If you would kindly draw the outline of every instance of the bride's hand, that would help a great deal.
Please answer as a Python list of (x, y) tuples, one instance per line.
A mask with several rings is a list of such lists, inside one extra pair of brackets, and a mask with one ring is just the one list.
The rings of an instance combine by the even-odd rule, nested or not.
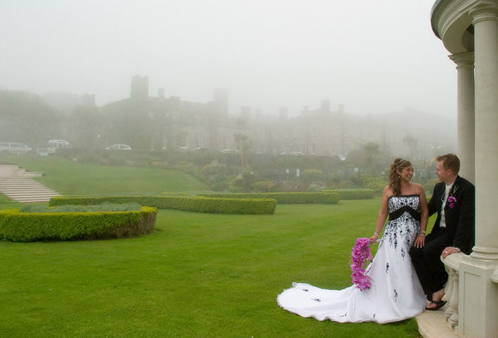
[(377, 233), (373, 233), (375, 234), (371, 237), (370, 236), (369, 243), (372, 244), (373, 244), (377, 242), (379, 238), (379, 235)]
[(421, 233), (416, 237), (416, 238), (414, 246), (418, 248), (420, 248), (424, 247), (425, 243), (425, 235)]

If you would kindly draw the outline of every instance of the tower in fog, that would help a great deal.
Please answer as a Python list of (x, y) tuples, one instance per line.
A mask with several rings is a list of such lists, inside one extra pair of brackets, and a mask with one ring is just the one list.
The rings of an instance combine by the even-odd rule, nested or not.
[(228, 104), (229, 106), (228, 90), (226, 89), (220, 89), (220, 88), (214, 90), (214, 102), (215, 108), (220, 117), (224, 117), (224, 118), (228, 117)]
[(144, 101), (148, 99), (148, 76), (136, 75), (134, 77), (133, 75), (131, 82), (131, 86), (130, 99), (137, 101)]

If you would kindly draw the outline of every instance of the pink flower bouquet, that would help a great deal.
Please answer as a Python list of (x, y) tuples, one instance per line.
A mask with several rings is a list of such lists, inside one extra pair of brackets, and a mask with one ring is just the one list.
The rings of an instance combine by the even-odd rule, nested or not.
[(371, 252), (369, 247), (370, 241), (368, 238), (358, 238), (352, 251), (352, 261), (351, 268), (353, 272), (351, 276), (354, 284), (361, 290), (369, 289), (371, 285), (370, 281), (370, 277), (365, 274), (366, 270), (365, 269), (367, 264), (372, 258)]

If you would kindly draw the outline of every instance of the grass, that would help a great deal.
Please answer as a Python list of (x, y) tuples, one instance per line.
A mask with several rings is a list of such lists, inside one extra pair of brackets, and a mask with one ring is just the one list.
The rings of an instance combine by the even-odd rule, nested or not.
[(29, 171), (41, 172), (45, 176), (34, 179), (64, 195), (98, 196), (105, 195), (157, 195), (180, 191), (185, 192), (208, 191), (207, 186), (191, 176), (178, 171), (158, 168), (143, 168), (120, 166), (104, 166), (87, 163), (77, 163), (57, 157), (40, 157), (4, 155), (2, 159), (2, 164), (10, 163), (19, 165)]
[(300, 317), (278, 308), (275, 297), (294, 281), (306, 282), (324, 288), (343, 288), (351, 284), (349, 261), (352, 247), (356, 238), (372, 234), (380, 200), (375, 200), (343, 201), (336, 205), (278, 205), (275, 215), (225, 215), (192, 213), (161, 209), (158, 215), (157, 230), (151, 235), (131, 239), (69, 242), (23, 243), (0, 242), (0, 336), (4, 338), (25, 337), (49, 338), (108, 337), (311, 337), (419, 337), (415, 319), (383, 325), (373, 323), (343, 324)]

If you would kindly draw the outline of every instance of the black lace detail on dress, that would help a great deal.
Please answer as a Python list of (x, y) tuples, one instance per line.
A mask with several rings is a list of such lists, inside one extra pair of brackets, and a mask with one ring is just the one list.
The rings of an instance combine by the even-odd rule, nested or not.
[[(383, 243), (386, 240), (389, 245), (394, 247), (395, 251), (400, 247), (402, 248), (405, 246), (410, 248), (420, 227), (420, 216), (419, 195), (411, 195), (409, 196), (391, 196), (388, 201), (389, 215), (389, 220), (387, 223), (383, 239)], [(402, 250), (400, 254), (404, 258), (407, 254), (405, 250)], [(400, 243), (399, 240), (404, 240), (404, 243)]]

